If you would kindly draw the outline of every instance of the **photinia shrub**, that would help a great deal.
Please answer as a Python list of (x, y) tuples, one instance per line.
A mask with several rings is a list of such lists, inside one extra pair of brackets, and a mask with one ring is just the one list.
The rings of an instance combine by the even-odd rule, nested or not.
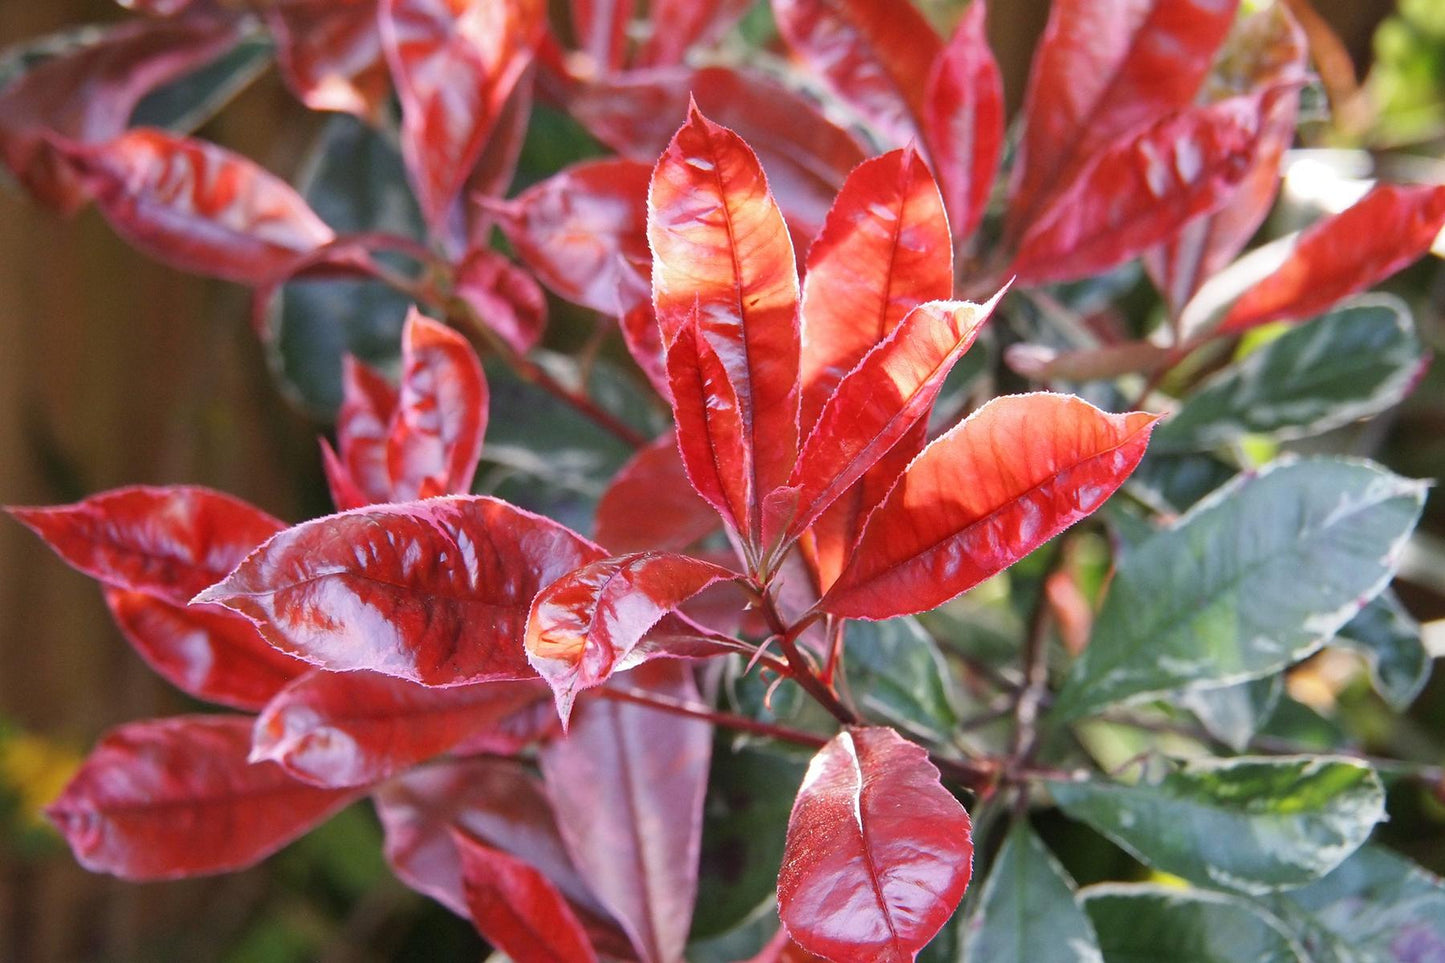
[[(1381, 774), (1438, 781), (1438, 768), (1363, 756), (1336, 730), (1322, 742), (1282, 678), (1325, 646), (1363, 652), (1385, 704), (1403, 710), (1430, 672), (1419, 631), (1389, 589), (1425, 500), (1425, 485), (1358, 458), (1273, 453), (1393, 406), (1417, 384), (1428, 358), (1403, 301), (1363, 292), (1423, 255), (1445, 225), (1445, 186), (1380, 184), (1349, 208), (1240, 260), (1273, 205), (1310, 76), (1303, 34), (1284, 5), (1194, 0), (1054, 0), (1017, 123), (1006, 131), (1001, 74), (985, 39), (985, 0), (961, 8), (950, 36), (897, 0), (656, 0), (646, 5), (528, 0), (130, 0), (135, 16), (69, 44), (21, 54), (0, 95), (0, 159), (35, 200), (69, 212), (90, 204), (134, 247), (174, 267), (251, 286), (254, 325), (289, 396), (336, 427), (320, 446), (335, 514), (290, 525), (220, 492), (182, 485), (103, 492), (70, 506), (9, 509), (68, 563), (98, 581), (121, 632), (150, 665), (187, 694), (235, 711), (129, 723), (105, 737), (47, 813), (87, 869), (147, 881), (251, 866), (362, 796), (373, 804), (397, 878), (472, 922), (501, 955), (519, 961), (1261, 960), (1420, 959), (1445, 947), (1445, 884), (1369, 840), (1386, 809)], [(306, 108), (334, 113), (296, 186), (192, 132), (269, 58)], [(1137, 860), (1132, 878), (1079, 888), (1034, 826), (1057, 819)], [(594, 338), (576, 357), (548, 349), (548, 311), (586, 317)], [(564, 167), (538, 170), (530, 144), (561, 128)], [(1158, 297), (1140, 298), (1140, 261)]]

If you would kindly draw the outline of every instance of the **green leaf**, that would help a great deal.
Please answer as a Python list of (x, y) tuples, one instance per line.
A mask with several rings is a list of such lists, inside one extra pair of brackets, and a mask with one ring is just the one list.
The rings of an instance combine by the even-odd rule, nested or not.
[(1056, 802), (1069, 816), (1086, 823), (1147, 864), (1202, 885), (1225, 887), (1253, 895), (1312, 882), (1331, 871), (1366, 841), (1374, 825), (1384, 818), (1384, 792), (1378, 777), (1368, 766), (1345, 758), (1303, 757), (1196, 759), (1154, 781), (1131, 785), (1103, 782), (1052, 783), (1050, 787)]
[(1279, 701), (1283, 687), (1282, 675), (1273, 675), (1265, 678), (1221, 688), (1185, 690), (1179, 700), (1182, 707), (1193, 713), (1207, 732), (1237, 752), (1241, 752), (1273, 713)]
[(1317, 434), (1385, 410), (1403, 398), (1420, 374), (1425, 355), (1405, 304), (1393, 296), (1371, 296), (1292, 329), (1206, 381), (1173, 417), (1162, 423), (1150, 441), (1152, 452), (1200, 451), (1210, 449), (1252, 433), (1285, 440)]
[(1087, 648), (1077, 661), (1052, 710), (1052, 719), (1067, 722), (1109, 705), (1195, 687), (1219, 687), (1268, 675), (1314, 652), (1388, 584), (1422, 508), (1426, 486), (1362, 461), (1320, 459), (1298, 461), (1282, 460), (1226, 486), (1122, 559)]
[(933, 639), (915, 619), (906, 617), (876, 622), (852, 621), (847, 625), (845, 665), (849, 687), (863, 709), (909, 731), (944, 740), (958, 723), (953, 688), (946, 664)]
[(1335, 643), (1357, 650), (1367, 659), (1374, 687), (1392, 708), (1401, 712), (1411, 704), (1424, 686), (1431, 672), (1431, 660), (1422, 640), (1421, 627), (1404, 608), (1394, 594), (1388, 590), (1370, 601), (1337, 635)]
[(1151, 449), (1126, 484), (1126, 489), (1157, 511), (1174, 514), (1186, 511), (1202, 499), (1238, 475), (1235, 468), (1209, 454), (1179, 454), (1155, 453), (1151, 439)]
[(1212, 892), (1169, 889), (1155, 886), (1106, 884), (1083, 890), (1084, 906), (1095, 927), (1106, 963), (1296, 963), (1307, 963), (1300, 948), (1279, 920), (1254, 908), (1244, 900)]
[(234, 48), (214, 62), (189, 75), (155, 90), (138, 104), (130, 120), (131, 126), (161, 127), (187, 133), (192, 133), (217, 114), (266, 69), (272, 58), (272, 45), (267, 37), (253, 35), (244, 39)]
[(1076, 898), (1073, 882), (1025, 822), (1019, 822), (1012, 828), (987, 877), (976, 911), (964, 924), (964, 959), (1000, 963), (1097, 963), (1102, 959), (1093, 927)]

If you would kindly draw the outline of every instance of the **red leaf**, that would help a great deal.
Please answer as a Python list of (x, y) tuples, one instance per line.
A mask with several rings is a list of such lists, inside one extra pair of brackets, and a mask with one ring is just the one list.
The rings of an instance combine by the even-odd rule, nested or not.
[(881, 619), (930, 610), (1007, 567), (1100, 506), (1138, 464), (1157, 416), (1137, 412), (1123, 415), (1105, 413), (1074, 396), (1038, 393), (997, 398), (933, 442), (913, 461), (878, 508), (873, 511), (844, 571), (819, 604), (821, 610), (845, 617)]
[(402, 153), (427, 222), (437, 234), (449, 235), (447, 220), (510, 94), (530, 62), (544, 24), (545, 4), (538, 0), (380, 0), (380, 26), (382, 45), (403, 110)]
[(72, 567), (112, 587), (143, 593), (182, 605), (203, 589), (227, 575), (255, 547), (285, 527), (283, 523), (240, 500), (213, 490), (188, 486), (154, 487), (139, 486), (112, 490), (71, 505), (45, 508), (9, 508), (10, 513), (33, 531)]
[(1392, 275), (1424, 254), (1445, 225), (1445, 186), (1408, 186), (1381, 184), (1349, 209), (1318, 222), (1301, 233), (1283, 266), (1244, 293), (1228, 312), (1218, 332), (1232, 335), (1273, 320), (1303, 318), (1320, 313), (1338, 301)]
[(808, 255), (802, 290), (803, 339), (801, 373), (804, 387), (801, 424), (811, 431), (824, 405), (842, 379), (920, 303), (951, 298), (953, 289), (952, 247), (942, 198), (922, 159), (911, 149), (901, 149), (863, 163), (849, 175)]
[(183, 691), (195, 697), (242, 710), (257, 711), (293, 679), (308, 669), (306, 665), (269, 646), (249, 622), (221, 609), (204, 606), (185, 607), (141, 592), (105, 587), (105, 600), (124, 637), (156, 672)]
[(686, 556), (657, 553), (641, 553), (594, 562), (547, 585), (532, 602), (525, 642), (529, 661), (552, 689), (565, 727), (577, 695), (641, 661), (637, 650), (645, 635), (665, 616), (677, 610), (685, 602), (716, 583), (736, 580), (741, 576), (725, 568)]
[[(791, 240), (756, 157), (738, 135), (707, 120), (694, 107), (656, 167), (648, 197), (648, 233), (653, 252), (653, 299), (665, 347), (670, 351), (684, 326), (694, 325), (699, 354), (713, 353), (736, 395), (742, 447), (749, 465), (723, 465), (722, 470), (731, 474), (743, 470), (755, 500), (782, 483), (793, 466), (798, 442), (799, 368), (798, 286)], [(755, 545), (760, 535), (758, 505), (750, 498), (745, 505), (730, 504), (741, 535)]]
[(1050, 18), (1033, 61), (1024, 115), (1028, 120), (1019, 148), (1010, 191), (1010, 233), (1017, 238), (1030, 226), (1053, 194), (1094, 151), (1133, 130), (1191, 102), (1233, 20), (1239, 0), (1060, 0), (1052, 4)]
[[(672, 396), (659, 327), (651, 301), (637, 305), (619, 318), (619, 327), (630, 355), (661, 398), (671, 404)], [(650, 295), (650, 280), (646, 294)]]
[(546, 325), (546, 302), (544, 293), (530, 274), (522, 270), (498, 253), (488, 248), (477, 248), (470, 251), (457, 269), (455, 280), (455, 293), (468, 303), (488, 328), (519, 354), (527, 354), (540, 340)]
[[(628, 703), (595, 698), (579, 706), (568, 737), (544, 745), (539, 761), (563, 839), (581, 875), (627, 933), (642, 963), (666, 963), (682, 959), (696, 894), (702, 818), (713, 732), (708, 724)], [(637, 668), (629, 680), (631, 688), (645, 688), (670, 699), (699, 702), (697, 689), (683, 663), (664, 661)]]
[(590, 76), (599, 76), (617, 71), (624, 66), (627, 50), (628, 30), (634, 11), (634, 0), (569, 0), (573, 29), (580, 48), (591, 60), (588, 71)]
[(597, 959), (582, 925), (555, 886), (543, 874), (525, 862), (476, 841), (464, 832), (453, 830), (453, 840), (461, 856), (464, 889), (471, 918), (483, 936), (510, 959), (520, 963), (583, 963)]
[(1275, 94), (1233, 98), (1213, 105), (1184, 109), (1117, 141), (1095, 155), (1066, 186), (1062, 187), (1023, 237), (1011, 270), (1022, 283), (1036, 284), (1077, 278), (1109, 269), (1144, 250), (1176, 235), (1186, 224), (1226, 203), (1251, 169), (1263, 125), (1263, 116)]
[(257, 862), (316, 825), (356, 797), (356, 792), (320, 789), (297, 782), (274, 764), (251, 765), (245, 760), (250, 746), (251, 718), (237, 716), (192, 716), (133, 723), (114, 729), (101, 742), (47, 813), (70, 845), (78, 861), (87, 869), (139, 880), (176, 878), (237, 870)]
[(646, 201), (652, 166), (639, 161), (612, 159), (581, 162), (531, 187), (514, 200), (498, 205), (499, 225), (517, 255), (549, 289), (566, 299), (611, 316), (624, 313), (649, 297), (651, 260), (646, 231)]
[(289, 185), (249, 160), (213, 144), (152, 129), (138, 128), (100, 146), (69, 145), (62, 148), (113, 228), (135, 248), (177, 269), (258, 286), (285, 272), (296, 259), (332, 241), (335, 236)]
[(378, 27), (378, 0), (279, 0), (260, 8), (275, 41), (281, 76), (304, 104), (314, 110), (348, 112), (373, 122), (380, 118), (391, 90)]
[(549, 733), (530, 710), (547, 696), (545, 687), (537, 681), (493, 682), (437, 689), (371, 672), (336, 673), (313, 670), (277, 695), (256, 720), (251, 761), (276, 761), (293, 777), (318, 786), (341, 787), (371, 784), (476, 739), (495, 733), (491, 748), (498, 752), (515, 751)]
[(412, 309), (402, 335), (402, 379), (396, 408), (390, 421), (386, 451), (392, 501), (405, 501), (442, 494), (464, 494), (469, 492), (480, 457), (488, 416), (489, 393), (480, 361), (466, 338)]
[(781, 509), (777, 525), (784, 542), (791, 541), (852, 485), (857, 483), (919, 423), (925, 421), (951, 367), (970, 348), (1003, 292), (982, 306), (968, 302), (930, 302), (916, 308), (836, 386), (801, 451), (787, 488), (775, 493), (791, 502), (792, 512)]
[(464, 188), (464, 196), (470, 201), (461, 208), (466, 230), (466, 248), (472, 249), (489, 246), (495, 219), (487, 203), (500, 197), (509, 189), (515, 174), (531, 119), (535, 85), (535, 68), (529, 65), (502, 106), (498, 117)]
[(943, 47), (940, 39), (912, 3), (893, 0), (773, 0), (772, 7), (780, 34), (834, 91), (884, 134), (889, 143), (904, 144), (916, 135), (915, 118), (921, 116), (928, 71)]
[[(398, 393), (385, 377), (349, 354), (343, 358), (343, 399), (337, 418), (336, 434), (340, 454), (339, 459), (327, 456), (324, 463), (334, 503), (340, 511), (390, 500), (392, 484), (387, 461), (387, 441), (392, 417), (397, 407)], [(329, 447), (323, 447), (324, 454), (330, 451)]]
[(237, 41), (239, 35), (233, 20), (208, 16), (159, 21), (131, 21), (107, 28), (98, 40), (34, 66), (0, 91), (0, 158), (16, 177), (39, 201), (72, 212), (87, 198), (76, 174), (45, 138), (47, 132), (77, 143), (100, 143), (122, 134), (132, 113), (146, 95), (216, 59)]
[(813, 759), (792, 808), (778, 887), (779, 914), (791, 938), (806, 950), (832, 960), (869, 960), (878, 963), (910, 963), (948, 920), (969, 884), (973, 853), (970, 819), (960, 803), (939, 783), (939, 774), (923, 749), (886, 728), (849, 728), (835, 736)]
[(1004, 106), (1001, 74), (984, 32), (986, 5), (984, 0), (977, 0), (967, 8), (951, 40), (936, 59), (928, 77), (919, 120), (923, 138), (941, 184), (954, 238), (961, 241), (973, 235), (983, 217), (1000, 160), (1004, 133)]
[(248, 557), (231, 576), (201, 594), (195, 601), (219, 603), (253, 620), (272, 645), (332, 671), (367, 669), (432, 686), (533, 677), (522, 644), (528, 609), (535, 594), (553, 580), (605, 555), (600, 549), (559, 524), (489, 497), (458, 496), (361, 509), (312, 521), (281, 532)]
[(668, 433), (637, 452), (615, 475), (598, 503), (595, 539), (610, 551), (619, 554), (640, 551), (681, 551), (717, 529), (719, 520), (709, 505), (698, 497), (690, 485), (674, 436)]
[(690, 48), (707, 45), (725, 33), (748, 8), (750, 0), (651, 0), (648, 6), (648, 21), (651, 28), (635, 59), (637, 67), (669, 66), (682, 63)]

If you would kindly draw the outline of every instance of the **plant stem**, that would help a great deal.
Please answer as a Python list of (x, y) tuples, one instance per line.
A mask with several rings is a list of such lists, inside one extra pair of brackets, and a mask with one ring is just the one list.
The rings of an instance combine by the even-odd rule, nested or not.
[(828, 738), (812, 733), (735, 714), (712, 709), (706, 706), (682, 701), (663, 695), (613, 687), (603, 687), (596, 690), (599, 697), (648, 707), (678, 715), (703, 720), (721, 727), (766, 736), (791, 743), (817, 749), (827, 744)]
[(859, 720), (856, 714), (841, 702), (834, 691), (813, 669), (798, 647), (796, 640), (818, 615), (807, 616), (790, 626), (786, 625), (766, 586), (754, 585), (753, 590), (770, 629), (778, 639), (778, 644), (791, 670), (790, 676), (807, 692), (839, 721), (845, 725), (857, 725)]

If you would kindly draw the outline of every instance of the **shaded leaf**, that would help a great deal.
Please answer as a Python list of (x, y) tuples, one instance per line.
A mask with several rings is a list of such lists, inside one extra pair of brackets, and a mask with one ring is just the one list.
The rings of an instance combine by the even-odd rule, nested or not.
[(1195, 715), (1208, 733), (1226, 744), (1236, 752), (1243, 752), (1252, 738), (1273, 714), (1278, 705), (1283, 689), (1283, 677), (1277, 675), (1219, 688), (1186, 690), (1178, 695), (1179, 704)]
[(313, 110), (347, 112), (369, 120), (380, 119), (391, 90), (378, 27), (379, 0), (281, 0), (263, 7), (261, 12), (277, 44), (277, 57), (283, 79), (305, 105)]
[(77, 860), (88, 869), (134, 879), (168, 879), (230, 871), (252, 865), (308, 830), (356, 797), (355, 791), (319, 789), (291, 779), (278, 765), (247, 763), (252, 720), (239, 716), (191, 716), (127, 724), (112, 731), (98, 745), (47, 814), (70, 844)]
[(1277, 461), (1253, 476), (1243, 475), (1196, 505), (1174, 525), (1132, 551), (1120, 562), (1091, 639), (1050, 711), (1060, 720), (1071, 720), (1111, 704), (1190, 687), (1215, 687), (1265, 676), (1313, 652), (1349, 621), (1392, 577), (1405, 541), (1419, 516), (1425, 487), (1364, 462), (1321, 460)]
[(858, 622), (847, 625), (845, 666), (849, 685), (861, 707), (896, 726), (942, 740), (952, 733), (959, 720), (954, 707), (956, 696), (949, 668), (933, 639), (916, 620), (907, 617), (876, 622)]
[(628, 28), (634, 12), (634, 0), (570, 0), (569, 5), (573, 29), (579, 50), (590, 58), (589, 74), (604, 75), (624, 67), (628, 45)]
[(1247, 960), (1263, 963), (1308, 963), (1280, 921), (1244, 900), (1202, 890), (1181, 890), (1156, 886), (1116, 884), (1091, 887), (1083, 890), (1084, 906), (1097, 931), (1105, 963), (1124, 963), (1135, 960), (1168, 960), (1172, 963), (1230, 963)]
[(397, 407), (398, 392), (383, 375), (348, 354), (343, 360), (343, 397), (336, 421), (337, 455), (323, 442), (323, 463), (334, 503), (339, 511), (391, 500), (392, 481), (387, 453), (391, 422)]
[(489, 497), (459, 496), (367, 508), (312, 521), (281, 532), (246, 559), (234, 573), (195, 600), (221, 604), (251, 619), (274, 646), (333, 671), (367, 669), (432, 686), (532, 677), (522, 645), (528, 608), (537, 591), (557, 578), (603, 556), (602, 551), (559, 524)]
[(213, 118), (271, 65), (274, 48), (266, 36), (253, 34), (247, 36), (217, 59), (151, 92), (137, 104), (130, 117), (130, 126), (159, 127), (182, 133), (193, 133)]
[(962, 806), (940, 785), (938, 773), (923, 749), (885, 728), (849, 728), (838, 734), (813, 758), (793, 806), (778, 884), (779, 914), (789, 934), (802, 948), (827, 958), (910, 962), (949, 918), (968, 885), (973, 855), (970, 821)]
[(698, 496), (689, 484), (674, 434), (668, 433), (637, 452), (611, 480), (597, 507), (596, 540), (610, 551), (620, 554), (637, 551), (681, 551), (718, 528), (718, 519), (711, 507)]
[(1421, 627), (1390, 590), (1373, 597), (1340, 631), (1333, 641), (1362, 653), (1369, 665), (1371, 678), (1376, 689), (1395, 710), (1403, 712), (1419, 694), (1431, 674), (1431, 658), (1421, 638)]
[(635, 61), (638, 67), (667, 66), (682, 63), (690, 48), (704, 46), (723, 34), (748, 8), (750, 0), (652, 0), (648, 5), (648, 20), (652, 29), (639, 48)]
[(1142, 455), (1155, 416), (1142, 413), (1119, 415), (1104, 413), (1076, 397), (1038, 393), (995, 399), (924, 449), (869, 518), (845, 568), (818, 607), (844, 617), (880, 619), (932, 609), (1006, 567), (1098, 507), (1122, 483)]
[(545, 295), (532, 275), (513, 264), (507, 258), (488, 248), (476, 248), (469, 252), (457, 268), (455, 279), (455, 293), (469, 305), (483, 323), (517, 353), (525, 355), (540, 342), (546, 326), (547, 312)]

